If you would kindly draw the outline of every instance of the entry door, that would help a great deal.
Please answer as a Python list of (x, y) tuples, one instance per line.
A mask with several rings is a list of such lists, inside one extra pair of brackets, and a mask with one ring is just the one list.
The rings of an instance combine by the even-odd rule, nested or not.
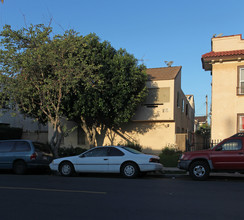
[(218, 169), (229, 170), (234, 169), (232, 170), (240, 169), (244, 169), (244, 152), (241, 139), (236, 139), (234, 140), (228, 140), (220, 145), (219, 145), (212, 151), (211, 155), (211, 159), (213, 163), (214, 168)]

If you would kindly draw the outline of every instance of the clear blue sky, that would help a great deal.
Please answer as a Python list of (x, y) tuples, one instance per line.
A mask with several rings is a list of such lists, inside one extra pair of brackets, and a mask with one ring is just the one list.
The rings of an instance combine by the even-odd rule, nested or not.
[(206, 111), (205, 102), (205, 96), (208, 95), (210, 102), (211, 94), (211, 76), (209, 71), (207, 72), (202, 69), (201, 56), (211, 50), (211, 38), (213, 34), (225, 33), (224, 35), (242, 34), (244, 27), (244, 18), (243, 14), (244, 0), (207, 0), (203, 1), (183, 0), (125, 0), (121, 1), (115, 0), (23, 0), (4, 0), (4, 4), (0, 4), (0, 23), (1, 29), (5, 24), (9, 24), (14, 28), (18, 29), (30, 24), (37, 24), (42, 23), (48, 25), (51, 19), (54, 33), (63, 33), (64, 30), (73, 29), (84, 35), (91, 33), (96, 33), (102, 40), (107, 40), (116, 48), (124, 48), (138, 59), (144, 59), (144, 63), (148, 68), (161, 67), (166, 67), (164, 61), (174, 61), (173, 66), (182, 66), (182, 89), (185, 94), (193, 94), (195, 98), (196, 115), (204, 115)]

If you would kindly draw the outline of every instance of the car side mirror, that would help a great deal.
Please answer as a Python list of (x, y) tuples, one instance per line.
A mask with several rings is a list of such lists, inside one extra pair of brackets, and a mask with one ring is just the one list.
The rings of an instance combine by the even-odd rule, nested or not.
[(78, 157), (82, 158), (86, 156), (85, 155), (83, 154)]

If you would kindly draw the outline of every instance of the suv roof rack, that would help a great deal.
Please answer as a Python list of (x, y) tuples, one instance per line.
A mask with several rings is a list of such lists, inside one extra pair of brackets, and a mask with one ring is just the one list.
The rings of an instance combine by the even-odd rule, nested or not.
[(230, 137), (244, 137), (244, 133), (237, 133), (232, 136)]

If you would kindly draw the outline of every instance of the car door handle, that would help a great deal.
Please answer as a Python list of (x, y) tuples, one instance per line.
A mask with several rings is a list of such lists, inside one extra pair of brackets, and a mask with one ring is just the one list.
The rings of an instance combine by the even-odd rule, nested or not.
[(103, 160), (107, 160), (109, 159), (105, 159)]
[(243, 152), (239, 152), (238, 154), (243, 155), (244, 153)]

